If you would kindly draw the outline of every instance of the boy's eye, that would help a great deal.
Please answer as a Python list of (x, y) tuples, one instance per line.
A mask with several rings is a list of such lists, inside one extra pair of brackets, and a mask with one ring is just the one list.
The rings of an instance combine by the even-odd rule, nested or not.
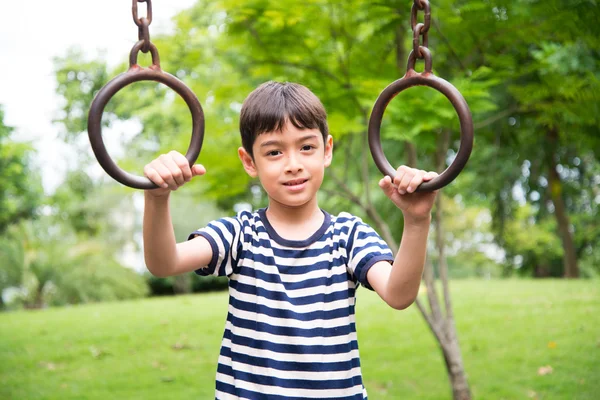
[(267, 156), (276, 156), (280, 154), (280, 151), (278, 150), (272, 150), (268, 152), (267, 151)]
[(304, 145), (303, 147), (302, 145), (302, 150), (307, 151), (309, 151), (313, 149), (315, 147), (312, 145)]

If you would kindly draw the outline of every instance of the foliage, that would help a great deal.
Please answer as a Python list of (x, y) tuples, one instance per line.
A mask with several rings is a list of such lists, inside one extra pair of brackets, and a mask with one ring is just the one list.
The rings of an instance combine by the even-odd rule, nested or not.
[[(592, 1), (548, 1), (505, 0), (456, 2), (442, 1), (432, 5), (432, 27), (429, 35), (436, 74), (456, 85), (469, 103), (476, 127), (475, 148), (466, 170), (444, 191), (451, 197), (461, 193), (466, 207), (459, 212), (489, 208), (496, 245), (508, 251), (505, 270), (534, 275), (538, 265), (552, 265), (553, 274), (561, 274), (563, 251), (533, 251), (537, 241), (512, 241), (524, 205), (540, 237), (558, 237), (557, 226), (550, 221), (557, 216), (548, 191), (548, 156), (556, 160), (561, 170), (561, 192), (572, 222), (577, 253), (581, 255), (597, 247), (598, 237), (594, 223), (598, 211), (599, 83), (598, 25), (589, 11)], [(266, 198), (252, 189), (259, 186), (243, 172), (235, 151), (240, 142), (237, 131), (238, 112), (243, 99), (255, 86), (269, 79), (299, 81), (315, 91), (328, 110), (330, 128), (335, 140), (335, 156), (322, 189), (322, 206), (333, 212), (344, 210), (363, 215), (366, 203), (385, 215), (395, 237), (400, 237), (403, 219), (379, 191), (375, 183), (379, 177), (365, 148), (369, 111), (378, 93), (388, 84), (403, 75), (407, 53), (413, 43), (409, 20), (411, 2), (387, 1), (372, 3), (356, 0), (346, 2), (285, 0), (227, 1), (202, 0), (175, 18), (175, 33), (152, 37), (161, 54), (162, 68), (183, 80), (200, 98), (206, 118), (206, 138), (199, 161), (207, 167), (208, 174), (189, 190), (196, 196), (212, 200), (219, 209), (230, 210), (239, 201), (262, 207)], [(127, 152), (125, 159), (114, 152), (123, 168), (140, 171), (146, 161), (172, 148), (185, 152), (191, 128), (189, 114), (182, 100), (161, 85), (147, 82), (125, 88), (108, 103), (103, 122)], [(382, 126), (383, 147), (392, 164), (407, 162), (406, 142), (416, 144), (419, 168), (436, 169), (433, 157), (441, 133), (449, 130), (451, 139), (446, 163), (451, 161), (458, 145), (459, 127), (455, 112), (445, 97), (429, 88), (413, 88), (398, 95), (389, 105)], [(124, 64), (109, 73), (102, 62), (85, 60), (81, 52), (73, 51), (57, 61), (58, 92), (66, 98), (62, 122), (71, 141), (85, 131), (85, 116), (93, 95), (109, 78), (126, 69)], [(548, 147), (547, 130), (553, 126), (560, 132), (558, 149)], [(456, 265), (484, 263), (463, 252), (454, 256)], [(125, 135), (124, 120), (134, 124)], [(448, 239), (449, 248), (458, 244)]]
[[(559, 223), (552, 224), (548, 218), (561, 219), (551, 194), (556, 192), (566, 205), (566, 218), (571, 220), (571, 227), (563, 227), (573, 234), (577, 254), (581, 254), (588, 242), (596, 242), (588, 233), (594, 230), (591, 220), (596, 218), (599, 201), (595, 194), (595, 187), (581, 183), (597, 180), (598, 150), (599, 80), (600, 74), (597, 13), (592, 12), (594, 1), (559, 1), (535, 2), (511, 0), (498, 2), (466, 2), (453, 9), (464, 29), (460, 31), (443, 29), (449, 43), (456, 43), (458, 32), (463, 38), (463, 46), (449, 49), (456, 57), (451, 59), (465, 66), (468, 60), (484, 66), (503, 83), (492, 90), (494, 102), (501, 110), (496, 115), (476, 117), (476, 146), (468, 167), (480, 177), (494, 177), (473, 182), (468, 201), (488, 200), (493, 217), (493, 225), (497, 243), (511, 253), (507, 258), (507, 271), (518, 270), (522, 273), (535, 274), (541, 264), (547, 265), (545, 274), (562, 274), (564, 251), (553, 251), (543, 255), (544, 261), (531, 256), (535, 239), (508, 243), (515, 233), (506, 231), (507, 225), (518, 218), (524, 202), (531, 205), (531, 217), (539, 235), (559, 237)], [(561, 180), (549, 188), (549, 171), (556, 166)], [(553, 146), (548, 136), (554, 131), (558, 133), (558, 143)]]
[[(449, 274), (451, 278), (460, 278), (471, 277), (488, 278), (500, 276), (500, 268), (505, 258), (505, 251), (495, 243), (491, 224), (492, 218), (488, 208), (481, 206), (466, 204), (462, 195), (449, 197), (441, 193), (443, 205), (443, 241), (448, 244), (444, 252), (447, 259)], [(428, 258), (433, 265), (436, 276), (439, 276), (439, 255), (432, 250)], [(430, 247), (434, 247), (433, 243), (437, 238), (438, 233), (433, 226), (430, 238)]]
[[(563, 250), (559, 239), (554, 233), (556, 229), (556, 220), (549, 218), (535, 220), (533, 208), (527, 204), (517, 208), (511, 221), (506, 222), (504, 248), (507, 252), (507, 257), (516, 259), (508, 263), (521, 271), (524, 265), (534, 269), (538, 277), (549, 276), (561, 277), (562, 273), (560, 260)], [(531, 272), (526, 269), (523, 273), (529, 274)]]
[[(199, 276), (195, 274), (190, 275), (190, 293), (201, 293), (224, 290), (228, 288), (228, 279), (225, 277), (203, 276)], [(178, 292), (175, 286), (175, 277), (163, 278), (158, 278), (148, 273), (144, 275), (148, 284), (151, 296), (168, 296), (178, 294)]]
[(102, 240), (117, 251), (122, 247), (131, 243), (133, 235), (139, 228), (139, 222), (135, 210), (133, 195), (122, 187), (112, 182), (105, 183), (101, 180), (93, 180), (85, 171), (75, 170), (67, 173), (64, 183), (48, 199), (49, 212), (56, 224), (64, 224), (72, 229), (76, 235), (82, 238), (90, 238)]
[(0, 106), (0, 236), (8, 226), (21, 220), (34, 217), (38, 206), (40, 205), (43, 194), (40, 177), (36, 170), (33, 160), (34, 150), (30, 144), (13, 141), (11, 136), (14, 129), (4, 124), (4, 110)]
[(50, 218), (46, 217), (34, 221), (28, 221), (11, 227), (0, 249), (8, 271), (12, 271), (12, 279), (9, 286), (21, 287), (20, 295), (15, 302), (29, 308), (39, 308), (51, 305), (59, 305), (134, 298), (144, 296), (148, 291), (141, 276), (119, 264), (110, 253), (110, 248), (98, 240), (81, 240), (66, 226), (53, 225)]
[(84, 132), (87, 128), (87, 111), (95, 95), (108, 79), (105, 63), (98, 61), (85, 61), (83, 57), (83, 50), (78, 48), (71, 48), (64, 57), (58, 57), (54, 60), (57, 85), (56, 93), (65, 100), (62, 110), (56, 121), (64, 125), (65, 131), (62, 137), (69, 142), (73, 142), (73, 133)]

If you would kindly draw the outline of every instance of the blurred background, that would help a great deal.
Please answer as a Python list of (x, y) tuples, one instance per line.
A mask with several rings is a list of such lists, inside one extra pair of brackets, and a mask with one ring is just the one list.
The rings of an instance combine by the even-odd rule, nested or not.
[[(600, 11), (596, 0), (440, 0), (432, 3), (429, 39), (434, 74), (456, 85), (470, 106), (475, 128), (474, 152), (460, 176), (442, 191), (435, 209), (425, 279), (418, 303), (401, 313), (390, 310), (369, 291), (360, 290), (357, 317), (366, 387), (372, 399), (596, 399), (600, 390), (600, 223)], [(87, 138), (87, 113), (96, 92), (112, 78), (127, 70), (129, 51), (138, 39), (129, 1), (108, 0), (84, 6), (73, 0), (49, 2), (12, 2), (1, 6), (0, 19), (0, 310), (0, 399), (212, 398), (217, 357), (227, 308), (226, 280), (188, 275), (160, 280), (146, 272), (141, 245), (143, 193), (115, 183), (97, 164)], [(371, 108), (382, 89), (406, 73), (406, 61), (412, 46), (411, 1), (253, 0), (154, 0), (150, 35), (160, 54), (162, 69), (178, 77), (197, 94), (206, 116), (206, 133), (200, 158), (208, 173), (173, 194), (171, 206), (177, 240), (185, 240), (189, 233), (214, 219), (267, 205), (261, 186), (246, 175), (237, 157), (239, 110), (247, 94), (266, 80), (292, 81), (307, 85), (325, 104), (335, 145), (334, 158), (320, 193), (320, 207), (333, 214), (348, 210), (370, 223), (394, 249), (402, 235), (402, 215), (377, 188), (380, 175), (368, 151), (367, 129)], [(141, 176), (144, 164), (168, 150), (187, 151), (192, 121), (185, 102), (163, 84), (140, 81), (120, 91), (105, 108), (103, 136), (109, 152), (121, 168)], [(441, 172), (452, 162), (460, 143), (460, 124), (451, 103), (431, 88), (419, 87), (403, 91), (389, 104), (382, 125), (383, 148), (392, 165), (406, 164)], [(150, 66), (150, 56), (140, 54), (138, 64)]]

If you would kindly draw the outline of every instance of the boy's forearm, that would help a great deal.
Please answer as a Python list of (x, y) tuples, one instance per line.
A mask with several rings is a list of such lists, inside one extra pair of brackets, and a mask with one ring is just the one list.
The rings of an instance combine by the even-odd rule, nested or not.
[(387, 285), (387, 302), (395, 308), (402, 309), (407, 307), (412, 304), (417, 297), (425, 262), (427, 246), (427, 241), (431, 219), (432, 218), (414, 223), (405, 223), (400, 247), (394, 261)]
[(177, 253), (175, 236), (169, 209), (169, 195), (161, 197), (154, 197), (145, 192), (145, 203), (143, 223), (143, 238), (144, 256), (148, 270), (154, 275), (160, 277), (170, 276), (169, 272), (176, 261)]

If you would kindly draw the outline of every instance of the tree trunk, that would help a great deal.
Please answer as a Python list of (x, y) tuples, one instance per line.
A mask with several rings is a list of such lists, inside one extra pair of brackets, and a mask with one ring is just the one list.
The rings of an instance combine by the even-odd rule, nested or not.
[(407, 142), (406, 141), (405, 146), (406, 165), (413, 168), (416, 168), (417, 160), (417, 156), (416, 147), (413, 143)]
[(456, 330), (454, 325), (454, 321), (448, 321), (446, 332), (449, 336), (448, 338), (442, 346), (442, 350), (445, 360), (454, 400), (471, 400), (472, 396), (465, 371), (459, 344), (456, 334)]
[[(442, 326), (443, 331), (441, 343), (443, 352), (452, 389), (454, 400), (471, 400), (471, 394), (465, 371), (457, 335), (454, 318), (449, 287), (448, 267), (446, 261), (445, 250), (443, 216), (443, 196), (440, 192), (436, 199), (436, 206), (434, 216), (435, 238), (438, 253), (439, 277), (442, 282), (445, 311), (445, 319), (443, 315), (437, 316), (432, 312), (435, 322)], [(441, 134), (436, 155), (436, 167), (438, 171), (444, 169), (445, 163), (445, 158), (450, 142), (450, 131), (446, 130)]]
[(34, 297), (32, 302), (26, 302), (25, 307), (25, 308), (30, 309), (42, 309), (44, 305), (43, 298), (43, 292), (45, 284), (38, 284), (38, 285), (35, 290)]
[[(448, 281), (448, 269), (445, 254), (443, 223), (443, 197), (441, 193), (437, 196), (433, 222), (435, 230), (435, 241), (438, 252), (439, 278), (442, 282), (444, 309), (442, 310), (441, 303), (436, 289), (432, 263), (428, 259), (426, 263), (423, 277), (427, 290), (427, 298), (431, 312), (427, 311), (418, 298), (416, 304), (438, 342), (443, 354), (452, 391), (454, 400), (468, 400), (472, 398), (465, 371), (455, 326)], [(443, 169), (445, 157), (449, 144), (450, 132), (445, 130), (440, 138), (436, 159), (437, 170)]]
[[(421, 300), (417, 299), (415, 303), (438, 342), (447, 366), (447, 371), (453, 395), (453, 400), (468, 400), (472, 398), (465, 371), (455, 326), (448, 282), (447, 266), (443, 236), (443, 219), (442, 214), (443, 206), (441, 193), (436, 200), (436, 207), (434, 215), (435, 234), (440, 270), (440, 280), (442, 280), (444, 309), (436, 292), (435, 279), (431, 262), (427, 259), (423, 276), (427, 289), (427, 298), (431, 311), (426, 310)], [(333, 176), (334, 180), (343, 193), (353, 202), (361, 207), (374, 222), (375, 226), (395, 254), (398, 248), (388, 224), (375, 208), (371, 206), (369, 201), (365, 202), (339, 179)], [(438, 162), (438, 169), (442, 168), (449, 143), (450, 132), (444, 132), (441, 137), (439, 150), (436, 158)]]
[(545, 278), (550, 276), (550, 266), (545, 263), (540, 264), (538, 263), (534, 268), (534, 277), (537, 278)]
[[(433, 321), (441, 326), (443, 331), (442, 336), (441, 345), (453, 394), (453, 400), (469, 400), (472, 398), (465, 371), (457, 335), (450, 296), (445, 251), (443, 223), (443, 198), (440, 192), (436, 200), (436, 208), (434, 220), (440, 277), (443, 286), (445, 310), (445, 316), (439, 315), (436, 319), (436, 313), (432, 312)], [(435, 284), (431, 282), (431, 287)], [(437, 293), (431, 294), (437, 296)]]
[[(471, 400), (472, 395), (468, 384), (456, 331), (452, 309), (449, 288), (443, 236), (443, 220), (442, 213), (443, 209), (442, 194), (437, 195), (434, 221), (436, 236), (436, 245), (438, 252), (440, 279), (442, 283), (445, 314), (442, 309), (436, 289), (433, 267), (430, 261), (426, 262), (423, 278), (427, 289), (427, 297), (431, 312), (429, 313), (417, 298), (416, 304), (439, 344), (444, 357), (451, 386), (454, 400)], [(444, 170), (445, 157), (449, 147), (450, 139), (450, 131), (446, 130), (439, 136), (438, 149), (435, 156), (437, 171)], [(396, 65), (401, 75), (406, 64), (403, 42), (404, 31), (399, 26), (396, 32)], [(417, 162), (416, 144), (405, 142), (405, 148), (406, 166), (415, 167)]]
[[(406, 54), (404, 47), (405, 27), (404, 25), (400, 23), (396, 25), (395, 38), (396, 64), (396, 66), (401, 76), (404, 76), (403, 71), (405, 71), (407, 65), (407, 61)], [(397, 9), (397, 14), (402, 15), (402, 11)]]
[(558, 132), (554, 127), (548, 131), (547, 137), (551, 150), (547, 156), (548, 166), (548, 189), (555, 211), (554, 213), (557, 221), (559, 233), (562, 242), (564, 253), (563, 259), (564, 271), (564, 277), (569, 278), (579, 278), (579, 269), (577, 261), (576, 251), (572, 233), (570, 229), (570, 223), (562, 193), (562, 183), (559, 175), (557, 171), (557, 162), (555, 158), (555, 150), (558, 144)]

